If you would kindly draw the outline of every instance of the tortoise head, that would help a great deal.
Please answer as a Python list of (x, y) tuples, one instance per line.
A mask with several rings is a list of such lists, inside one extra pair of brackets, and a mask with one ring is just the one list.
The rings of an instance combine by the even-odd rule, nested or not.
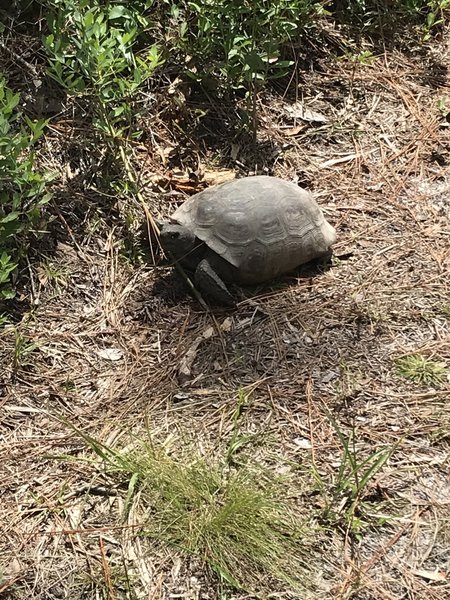
[(182, 262), (195, 250), (198, 241), (194, 233), (184, 226), (176, 223), (164, 223), (160, 230), (160, 239), (163, 249), (167, 251), (178, 261)]

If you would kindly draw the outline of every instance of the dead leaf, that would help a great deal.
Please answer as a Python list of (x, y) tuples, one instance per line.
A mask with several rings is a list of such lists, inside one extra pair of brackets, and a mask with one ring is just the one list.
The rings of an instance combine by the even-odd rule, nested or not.
[(231, 151), (230, 153), (232, 160), (236, 160), (239, 154), (241, 147), (239, 144), (233, 143), (231, 146)]
[(300, 119), (307, 122), (324, 123), (329, 122), (326, 116), (322, 114), (306, 108), (302, 104), (298, 103), (291, 106), (286, 106), (285, 112), (291, 117), (296, 119)]
[(306, 129), (306, 126), (303, 124), (301, 124), (291, 128), (282, 129), (282, 133), (287, 136), (291, 137), (297, 135)]
[(411, 572), (415, 575), (431, 581), (435, 581), (439, 582), (446, 581), (448, 577), (448, 573), (440, 571), (430, 571), (418, 569)]
[(235, 179), (236, 175), (234, 171), (227, 169), (223, 169), (215, 171), (210, 170), (206, 170), (203, 175), (203, 181), (209, 185), (218, 185), (234, 179)]
[(349, 154), (351, 155), (344, 156), (340, 158), (335, 159), (331, 159), (320, 164), (318, 168), (326, 168), (339, 164), (347, 162), (351, 162), (357, 158), (357, 154)]
[(102, 358), (106, 360), (113, 361), (117, 361), (122, 359), (123, 357), (123, 353), (120, 349), (116, 348), (106, 348), (98, 351), (98, 355)]
[(21, 564), (17, 558), (13, 558), (8, 565), (5, 570), (5, 573), (8, 577), (13, 578), (19, 575), (21, 572), (23, 568)]
[(179, 170), (172, 170), (170, 174), (170, 183), (173, 188), (180, 191), (188, 193), (195, 193), (201, 190), (203, 186), (201, 184), (196, 176), (192, 177), (188, 172)]
[[(186, 383), (191, 377), (192, 366), (196, 358), (200, 344), (210, 339), (218, 334), (217, 329), (211, 326), (205, 329), (194, 341), (184, 355), (181, 361), (178, 372), (179, 378), (182, 383)], [(225, 332), (230, 331), (232, 324), (232, 318), (225, 318), (221, 325), (219, 327), (220, 331)]]
[(310, 449), (313, 447), (312, 446), (309, 440), (305, 438), (296, 438), (292, 441), (296, 444), (296, 446), (302, 449)]
[(197, 355), (198, 348), (202, 342), (209, 339), (215, 335), (215, 331), (214, 327), (207, 327), (200, 336), (197, 337), (186, 352), (182, 359), (179, 369), (179, 377), (182, 382), (187, 381), (191, 376), (191, 368), (194, 361)]
[(168, 146), (163, 149), (161, 149), (162, 154), (164, 158), (171, 158), (176, 155), (177, 149), (177, 148), (173, 146)]
[(167, 147), (158, 146), (158, 152), (161, 158), (162, 162), (163, 165), (167, 165), (167, 164), (171, 158), (172, 158), (177, 155), (178, 148), (174, 146), (165, 146)]
[(37, 277), (40, 284), (44, 287), (47, 285), (48, 281), (48, 277), (42, 267), (38, 267), (37, 270)]

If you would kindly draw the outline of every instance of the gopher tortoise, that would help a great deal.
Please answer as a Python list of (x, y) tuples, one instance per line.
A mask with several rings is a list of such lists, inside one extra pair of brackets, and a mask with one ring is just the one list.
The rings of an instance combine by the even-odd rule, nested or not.
[(210, 188), (194, 195), (179, 207), (171, 217), (171, 222), (162, 225), (160, 234), (161, 244), (182, 267), (194, 272), (195, 285), (199, 291), (221, 303), (234, 304), (233, 298), (227, 287), (226, 283), (255, 284), (270, 280), (316, 258), (327, 255), (336, 239), (335, 229), (326, 221), (321, 210), (311, 194), (293, 183), (269, 176), (253, 176), (227, 182)]

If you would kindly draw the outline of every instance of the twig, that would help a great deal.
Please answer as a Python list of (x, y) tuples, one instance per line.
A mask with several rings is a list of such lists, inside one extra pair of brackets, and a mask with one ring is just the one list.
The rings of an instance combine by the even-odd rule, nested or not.
[(310, 377), (306, 384), (306, 388), (305, 392), (308, 405), (308, 420), (311, 448), (311, 459), (314, 467), (316, 471), (318, 470), (316, 462), (314, 442), (314, 436), (312, 420), (312, 382)]
[(29, 70), (34, 77), (38, 77), (40, 76), (36, 68), (13, 50), (9, 48), (0, 40), (0, 48), (9, 54), (17, 61), (23, 66)]
[(111, 575), (107, 559), (103, 541), (103, 539), (100, 535), (99, 540), (99, 547), (100, 549), (102, 566), (109, 600), (115, 600), (116, 596), (113, 588), (111, 579)]

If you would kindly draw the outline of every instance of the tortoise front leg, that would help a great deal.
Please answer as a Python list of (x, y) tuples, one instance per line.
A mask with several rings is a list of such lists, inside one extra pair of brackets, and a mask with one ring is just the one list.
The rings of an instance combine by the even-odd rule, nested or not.
[(201, 293), (211, 297), (219, 303), (231, 306), (235, 306), (235, 302), (226, 285), (209, 261), (208, 258), (204, 258), (198, 265), (195, 271), (195, 283)]

